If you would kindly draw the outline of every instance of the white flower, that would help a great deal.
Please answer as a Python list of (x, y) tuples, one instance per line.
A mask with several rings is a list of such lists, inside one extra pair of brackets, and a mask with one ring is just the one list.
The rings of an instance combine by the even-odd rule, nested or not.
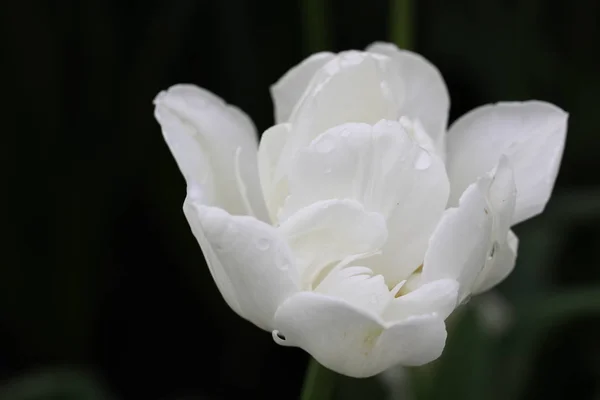
[(560, 163), (566, 132), (567, 114), (555, 106), (543, 102), (505, 103), (481, 107), (465, 115), (446, 130), (450, 98), (440, 72), (423, 57), (388, 44), (374, 44), (365, 52), (321, 53), (311, 56), (289, 72), (272, 87), (277, 124), (265, 132), (258, 147), (254, 125), (244, 113), (209, 92), (190, 85), (177, 85), (157, 95), (155, 113), (167, 142), (187, 182), (188, 192), (183, 211), (204, 253), (212, 275), (227, 304), (241, 316), (273, 334), (276, 343), (303, 348), (325, 366), (356, 378), (374, 375), (394, 365), (421, 365), (440, 357), (446, 336), (444, 319), (464, 300), (499, 283), (514, 267), (518, 240), (509, 227), (541, 212), (549, 198)]

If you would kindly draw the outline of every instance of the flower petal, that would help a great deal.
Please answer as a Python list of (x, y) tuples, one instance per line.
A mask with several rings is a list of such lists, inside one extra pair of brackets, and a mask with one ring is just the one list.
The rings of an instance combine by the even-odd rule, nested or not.
[(354, 200), (347, 199), (341, 200), (334, 199), (316, 202), (300, 210), (288, 218), (279, 228), (281, 235), (285, 237), (293, 251), (297, 262), (299, 272), (302, 276), (303, 288), (312, 289), (312, 284), (321, 270), (329, 264), (340, 261), (350, 256), (376, 251), (384, 244), (387, 238), (387, 231), (384, 218), (379, 213), (366, 211), (362, 205)]
[(501, 282), (511, 273), (514, 268), (516, 260), (518, 247), (518, 238), (513, 231), (509, 231), (506, 239), (498, 244), (498, 248), (495, 250), (493, 259), (488, 268), (487, 264), (486, 267), (476, 282), (473, 290), (473, 294), (478, 294), (487, 291)]
[(465, 190), (457, 208), (451, 208), (446, 210), (440, 222), (431, 236), (425, 256), (421, 278), (421, 282), (426, 283), (441, 279), (454, 279), (460, 283), (459, 302), (463, 301), (471, 292), (474, 283), (484, 266), (491, 246), (493, 227), (493, 216), (486, 199), (485, 194), (489, 185), (489, 181), (480, 179)]
[(383, 315), (384, 320), (390, 322), (402, 320), (412, 316), (417, 316), (427, 314), (436, 313), (443, 320), (447, 318), (457, 306), (459, 283), (451, 279), (442, 279), (424, 284), (417, 289), (405, 295), (393, 299), (388, 306)]
[(319, 69), (336, 56), (329, 52), (319, 52), (310, 56), (284, 74), (270, 89), (273, 100), (275, 111), (275, 120), (278, 124), (288, 121), (294, 108), (307, 88), (312, 78)]
[(451, 184), (451, 203), (454, 204), (466, 187), (495, 166), (503, 154), (507, 156), (514, 171), (517, 193), (516, 207), (513, 224), (523, 221), (542, 212), (550, 196), (558, 171), (565, 143), (568, 114), (554, 105), (538, 101), (529, 101), (521, 103), (501, 103), (476, 108), (457, 120), (451, 127), (448, 134), (448, 157), (447, 166)]
[(403, 92), (402, 101), (399, 105), (399, 114), (420, 121), (438, 149), (443, 150), (449, 110), (450, 106), (450, 100), (448, 90), (441, 74), (435, 66), (419, 54), (399, 49), (395, 44), (376, 42), (368, 47), (367, 51), (388, 56), (392, 59), (402, 79), (402, 86), (391, 90)]
[(272, 322), (276, 310), (285, 299), (298, 291), (299, 278), (292, 252), (276, 229), (252, 217), (246, 216), (233, 216), (219, 208), (206, 206), (198, 202), (194, 197), (193, 191), (190, 191), (184, 205), (184, 211), (192, 230), (204, 253), (213, 278), (226, 301), (238, 314), (265, 330), (273, 330)]
[(339, 373), (353, 377), (368, 377), (379, 373), (394, 365), (400, 364), (408, 366), (422, 365), (438, 358), (441, 354), (445, 343), (446, 333), (443, 320), (433, 314), (410, 318), (392, 325), (385, 325), (378, 317), (358, 309), (341, 299), (311, 292), (300, 292), (287, 300), (278, 310), (275, 317), (275, 326), (284, 339), (274, 335), (278, 344), (300, 347), (309, 353), (322, 365)]
[(411, 274), (422, 262), (429, 237), (441, 217), (445, 207), (449, 191), (449, 185), (443, 162), (436, 155), (428, 153), (409, 137), (400, 122), (382, 121), (373, 126), (366, 124), (344, 124), (328, 130), (295, 156), (289, 176), (289, 195), (280, 216), (282, 220), (299, 208), (323, 199), (347, 198), (354, 199), (363, 204), (367, 210), (379, 212), (386, 217), (390, 233), (388, 241), (381, 255), (375, 256), (364, 265), (385, 276), (388, 283), (393, 286)]
[(267, 215), (260, 189), (256, 156), (257, 148), (257, 134), (251, 120), (238, 108), (228, 105), (221, 99), (208, 91), (192, 85), (176, 85), (158, 94), (154, 101), (156, 118), (161, 125), (165, 139), (187, 182), (194, 182), (205, 187), (205, 203), (221, 207), (233, 214), (250, 214), (266, 221)]
[(314, 291), (314, 292), (340, 298), (357, 308), (375, 315), (380, 315), (392, 300), (393, 296), (385, 282), (383, 275), (373, 275), (373, 273), (369, 268), (358, 266), (351, 266), (333, 270), (327, 275)]
[(286, 143), (280, 164), (279, 173), (287, 173), (291, 159), (298, 149), (307, 145), (315, 138), (328, 129), (347, 122), (362, 122), (372, 124), (382, 119), (394, 120), (398, 118), (396, 100), (391, 88), (396, 86), (395, 80), (399, 78), (392, 69), (391, 61), (388, 57), (362, 52), (351, 51), (341, 53), (318, 70), (303, 95), (290, 118), (293, 128), (290, 140)]
[(512, 224), (516, 205), (517, 191), (513, 171), (506, 156), (502, 156), (494, 170), (489, 173), (489, 186), (487, 196), (493, 213), (494, 223), (494, 240), (498, 240), (503, 242)]
[(277, 180), (275, 172), (281, 156), (282, 150), (289, 136), (291, 125), (287, 123), (276, 125), (266, 130), (263, 134), (259, 145), (258, 156), (258, 162), (260, 181), (265, 202), (272, 222), (276, 222), (278, 214), (288, 193), (287, 176), (281, 176)]

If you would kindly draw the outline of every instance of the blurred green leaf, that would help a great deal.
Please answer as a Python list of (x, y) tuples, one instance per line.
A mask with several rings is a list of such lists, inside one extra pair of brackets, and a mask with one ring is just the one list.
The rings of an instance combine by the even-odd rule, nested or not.
[(108, 400), (112, 398), (105, 389), (92, 375), (82, 372), (65, 369), (55, 369), (30, 374), (16, 379), (10, 382), (0, 389), (0, 399), (5, 400)]

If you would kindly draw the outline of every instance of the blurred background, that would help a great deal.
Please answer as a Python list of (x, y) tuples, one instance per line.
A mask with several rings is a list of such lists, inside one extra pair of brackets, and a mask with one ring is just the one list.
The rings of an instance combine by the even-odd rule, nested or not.
[(430, 0), (306, 0), (302, 1), (200, 0), (66, 0), (62, 1), (22, 0), (3, 2), (0, 14), (4, 100), (2, 111), (2, 218), (6, 229), (0, 271), (0, 400), (74, 399), (298, 399), (308, 357), (300, 350), (275, 346), (271, 336), (239, 318), (223, 303), (181, 211), (186, 186), (153, 118), (152, 97), (174, 83), (189, 82), (207, 88), (250, 114), (261, 133), (274, 122), (268, 87), (287, 70), (315, 50), (361, 49), (375, 40), (389, 40), (418, 51), (439, 67), (451, 91), (451, 120), (477, 105), (504, 100), (538, 99), (553, 102), (570, 113), (567, 147), (553, 197), (544, 214), (515, 228), (521, 239), (517, 268), (496, 290), (474, 299), (451, 319), (448, 345), (441, 359), (425, 368), (390, 371), (380, 377), (364, 380), (339, 379), (336, 399), (600, 399), (600, 135), (598, 120), (600, 84), (600, 2), (596, 0), (470, 0), (458, 1)]

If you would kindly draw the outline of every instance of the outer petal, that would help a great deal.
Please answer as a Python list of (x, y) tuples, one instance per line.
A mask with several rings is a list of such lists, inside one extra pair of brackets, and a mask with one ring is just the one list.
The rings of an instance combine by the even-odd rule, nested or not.
[(392, 90), (403, 92), (402, 101), (399, 105), (399, 111), (400, 115), (420, 120), (426, 131), (434, 141), (436, 148), (443, 149), (450, 103), (449, 93), (441, 74), (435, 66), (420, 55), (406, 50), (400, 50), (392, 43), (374, 43), (368, 47), (366, 51), (387, 55), (392, 59), (402, 79), (402, 87), (392, 88)]
[(487, 194), (490, 207), (492, 211), (494, 230), (492, 236), (492, 247), (486, 261), (484, 268), (477, 279), (473, 289), (473, 293), (479, 293), (488, 289), (502, 280), (512, 271), (515, 262), (517, 241), (516, 236), (509, 231), (515, 208), (516, 194), (516, 189), (512, 171), (505, 156), (502, 156), (498, 165), (488, 176), (489, 186)]
[(358, 309), (341, 299), (320, 294), (307, 292), (301, 292), (291, 297), (277, 310), (274, 324), (285, 340), (273, 336), (279, 344), (300, 347), (312, 355), (318, 362), (335, 371), (353, 377), (368, 377), (379, 373), (392, 366), (399, 364), (410, 366), (422, 365), (438, 358), (444, 347), (446, 336), (445, 326), (442, 319), (433, 314), (412, 317), (392, 325), (385, 325), (378, 317)]
[[(192, 85), (176, 85), (158, 94), (154, 101), (155, 105), (155, 117), (161, 125), (165, 139), (187, 182), (204, 185), (205, 202), (222, 207), (232, 214), (252, 214), (265, 221), (267, 216), (260, 188), (256, 156), (257, 148), (257, 135), (251, 120), (236, 107), (228, 105), (221, 99), (208, 91)], [(215, 174), (214, 180), (210, 171)]]
[(354, 255), (376, 251), (383, 246), (387, 238), (387, 232), (385, 220), (380, 213), (366, 211), (360, 203), (349, 199), (342, 200), (332, 199), (311, 204), (295, 213), (280, 226), (280, 232), (286, 239), (293, 251), (298, 265), (298, 269), (302, 277), (302, 288), (313, 289), (312, 284), (321, 270), (328, 265)]
[(540, 213), (544, 208), (550, 196), (558, 171), (565, 143), (568, 114), (552, 104), (536, 101), (519, 103), (500, 103), (477, 108), (457, 120), (451, 127), (448, 134), (448, 157), (447, 166), (451, 184), (451, 202), (455, 202), (466, 187), (495, 166), (502, 155), (507, 155), (513, 168), (518, 195), (513, 223), (518, 223)]
[(489, 186), (487, 194), (489, 202), (493, 212), (494, 222), (494, 240), (503, 242), (510, 228), (514, 215), (517, 193), (513, 171), (506, 156), (502, 156), (497, 166), (489, 175)]
[(491, 246), (493, 227), (493, 216), (486, 199), (485, 194), (489, 185), (489, 180), (481, 180), (469, 186), (461, 197), (458, 208), (447, 209), (431, 237), (425, 257), (421, 279), (423, 283), (434, 281), (440, 279), (454, 279), (460, 283), (459, 302), (461, 302), (470, 294), (476, 279), (484, 267)]
[(195, 200), (191, 191), (184, 204), (184, 211), (191, 228), (203, 251), (212, 275), (226, 301), (238, 314), (265, 330), (273, 330), (272, 321), (277, 308), (286, 298), (298, 291), (298, 273), (293, 255), (285, 241), (274, 228), (252, 217), (244, 216), (232, 216), (223, 210), (218, 208), (205, 206)]
[(387, 321), (391, 322), (405, 319), (412, 316), (435, 313), (442, 319), (446, 318), (450, 315), (457, 305), (459, 286), (457, 281), (450, 279), (442, 279), (428, 283), (405, 295), (396, 298), (392, 300), (383, 314), (383, 318)]
[(291, 159), (298, 149), (307, 145), (316, 137), (330, 128), (348, 122), (362, 122), (372, 124), (382, 119), (394, 120), (398, 118), (397, 107), (397, 100), (391, 88), (401, 84), (394, 82), (400, 78), (393, 70), (391, 60), (386, 56), (353, 51), (341, 53), (318, 70), (303, 95), (290, 118), (293, 128), (293, 132), (285, 147), (278, 170), (278, 175), (287, 173)]
[(478, 294), (487, 291), (501, 282), (511, 273), (514, 268), (518, 249), (518, 238), (513, 231), (509, 231), (506, 239), (500, 242), (494, 252), (494, 256), (489, 269), (486, 268), (476, 282), (473, 290), (473, 294)]
[(329, 52), (319, 52), (308, 57), (299, 64), (291, 69), (285, 74), (270, 88), (275, 110), (275, 117), (276, 123), (282, 123), (288, 121), (295, 106), (308, 86), (315, 73), (324, 65), (336, 56)]
[(260, 181), (267, 208), (272, 222), (277, 221), (277, 216), (288, 193), (288, 185), (286, 176), (282, 176), (277, 181), (275, 172), (284, 146), (289, 137), (291, 128), (291, 124), (285, 123), (276, 125), (266, 130), (263, 134), (260, 143), (258, 153), (258, 162)]
[(349, 198), (354, 199), (365, 205), (366, 210), (378, 212), (386, 216), (390, 235), (382, 254), (371, 259), (364, 265), (384, 275), (389, 284), (393, 286), (412, 273), (422, 262), (428, 240), (444, 210), (449, 192), (449, 186), (443, 163), (439, 158), (418, 146), (405, 131), (400, 123), (392, 121), (382, 121), (373, 126), (366, 124), (343, 124), (325, 132), (297, 154), (288, 177), (290, 193), (280, 218), (285, 219), (289, 214), (306, 205), (324, 199)]

